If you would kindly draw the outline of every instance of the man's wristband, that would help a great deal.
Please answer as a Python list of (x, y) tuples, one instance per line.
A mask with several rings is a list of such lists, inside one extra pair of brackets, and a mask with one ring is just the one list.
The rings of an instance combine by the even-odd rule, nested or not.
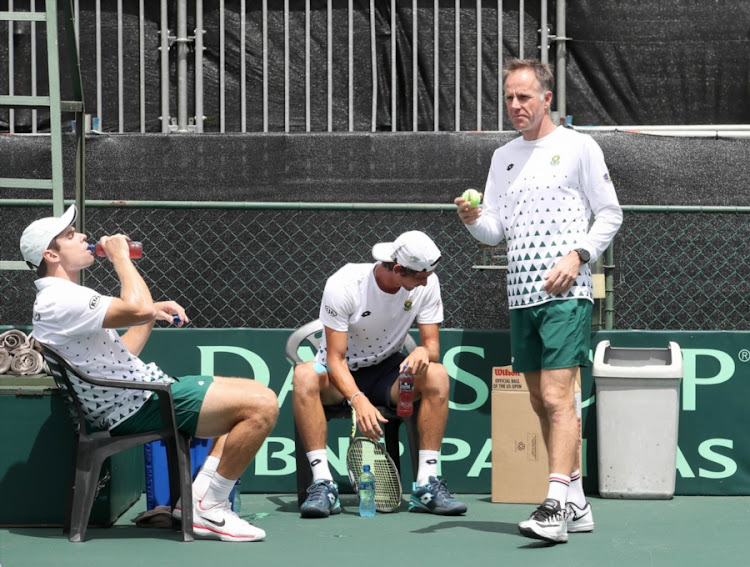
[(347, 400), (349, 406), (352, 406), (353, 401), (357, 396), (362, 395), (363, 395), (363, 392), (361, 391), (357, 391), (352, 397)]

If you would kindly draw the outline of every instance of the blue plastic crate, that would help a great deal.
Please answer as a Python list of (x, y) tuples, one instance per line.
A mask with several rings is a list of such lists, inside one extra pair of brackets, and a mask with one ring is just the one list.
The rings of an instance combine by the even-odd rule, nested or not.
[[(147, 510), (151, 510), (157, 506), (170, 506), (170, 491), (166, 449), (164, 441), (155, 441), (144, 445), (144, 454), (147, 501)], [(190, 445), (191, 473), (193, 480), (208, 456), (211, 448), (212, 439), (200, 439), (192, 438)], [(233, 510), (234, 502), (235, 486), (228, 497)]]
[[(168, 506), (170, 502), (170, 492), (166, 450), (163, 440), (149, 443), (144, 446), (145, 475), (146, 481), (147, 509), (151, 510), (157, 506)], [(208, 455), (211, 447), (211, 439), (199, 439), (193, 438), (190, 444), (191, 470), (192, 478), (196, 476)]]

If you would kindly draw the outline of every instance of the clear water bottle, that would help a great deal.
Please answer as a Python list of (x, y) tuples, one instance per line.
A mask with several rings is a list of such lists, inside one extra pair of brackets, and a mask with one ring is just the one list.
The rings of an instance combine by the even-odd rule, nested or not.
[[(129, 251), (131, 259), (141, 259), (143, 255), (143, 247), (142, 242), (134, 241), (129, 241)], [(88, 246), (90, 251), (97, 256), (101, 257), (105, 257), (106, 253), (102, 246), (100, 242), (96, 242), (95, 244), (91, 244)]]
[(375, 501), (375, 479), (374, 475), (370, 470), (370, 465), (363, 465), (363, 471), (359, 479), (358, 496), (359, 494), (359, 512), (361, 517), (374, 517), (376, 512)]
[(414, 387), (414, 376), (410, 373), (406, 372), (405, 368), (404, 368), (398, 378), (399, 398), (397, 408), (397, 415), (404, 417), (408, 417), (412, 415), (413, 411)]
[(235, 484), (232, 502), (232, 510), (238, 515), (240, 515), (242, 506), (241, 503), (241, 479), (238, 478)]

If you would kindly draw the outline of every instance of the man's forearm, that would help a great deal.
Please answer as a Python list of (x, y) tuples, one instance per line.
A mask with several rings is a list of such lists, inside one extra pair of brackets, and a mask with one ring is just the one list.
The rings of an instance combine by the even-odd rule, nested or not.
[(154, 320), (156, 316), (156, 311), (150, 291), (146, 283), (130, 259), (114, 259), (113, 264), (121, 284), (120, 295), (120, 299), (135, 311), (143, 313), (143, 323)]

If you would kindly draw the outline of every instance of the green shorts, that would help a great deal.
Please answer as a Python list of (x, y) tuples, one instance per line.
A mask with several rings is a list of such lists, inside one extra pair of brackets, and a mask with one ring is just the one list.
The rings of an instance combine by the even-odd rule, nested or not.
[[(191, 436), (195, 435), (202, 404), (209, 387), (213, 382), (213, 376), (186, 376), (175, 379), (171, 386), (175, 407), (175, 413), (178, 429)], [(137, 412), (111, 430), (111, 435), (123, 435), (142, 432), (160, 428), (162, 424), (157, 393), (154, 393), (148, 400)]]
[(511, 350), (513, 370), (519, 372), (531, 372), (543, 369), (557, 369), (589, 365), (589, 356), (591, 329), (592, 303), (585, 299), (553, 300), (537, 306), (510, 310), (511, 330)]

